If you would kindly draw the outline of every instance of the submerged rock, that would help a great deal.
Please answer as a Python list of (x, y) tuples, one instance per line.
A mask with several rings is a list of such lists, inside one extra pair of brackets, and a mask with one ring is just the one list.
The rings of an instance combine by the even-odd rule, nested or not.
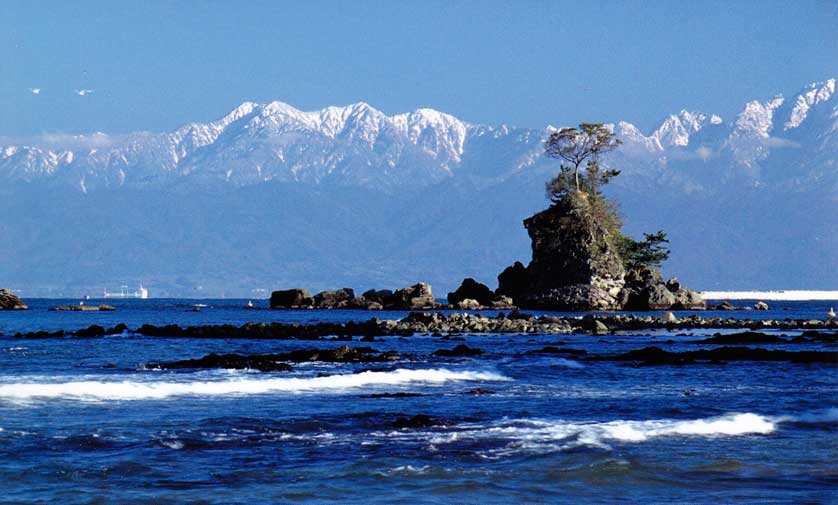
[(393, 352), (381, 353), (368, 347), (356, 347), (342, 346), (335, 349), (309, 349), (292, 351), (285, 353), (250, 355), (228, 354), (219, 355), (215, 353), (210, 354), (201, 358), (149, 364), (147, 368), (171, 369), (194, 368), (213, 368), (252, 369), (262, 371), (291, 371), (292, 367), (285, 362), (309, 362), (314, 361), (348, 363), (386, 362), (399, 360), (400, 356)]
[(747, 331), (738, 333), (726, 334), (716, 333), (711, 337), (698, 341), (695, 343), (706, 344), (735, 345), (760, 344), (764, 344), (768, 343), (773, 344), (789, 343), (789, 340), (776, 335), (772, 335), (759, 332)]
[(406, 428), (422, 428), (431, 427), (441, 423), (427, 415), (422, 414), (418, 414), (410, 418), (402, 417), (395, 420), (391, 425), (395, 428), (401, 429)]
[(87, 312), (110, 311), (117, 311), (116, 307), (104, 304), (96, 306), (90, 305), (83, 305), (69, 305), (59, 306), (53, 307), (48, 310), (53, 311), (68, 311)]
[(29, 307), (14, 293), (6, 289), (0, 289), (0, 310), (27, 310)]
[(681, 352), (674, 352), (666, 351), (658, 347), (647, 347), (642, 349), (630, 351), (626, 353), (609, 356), (598, 356), (587, 358), (588, 360), (603, 361), (635, 361), (647, 366), (660, 365), (717, 364), (729, 361), (782, 361), (796, 363), (822, 363), (832, 365), (838, 365), (838, 351), (799, 351), (769, 350), (760, 348), (744, 347), (723, 347), (712, 349)]
[(464, 344), (460, 344), (451, 350), (443, 349), (438, 350), (433, 353), (434, 356), (443, 357), (471, 357), (483, 354), (483, 350), (476, 348), (471, 348)]
[(292, 371), (293, 367), (287, 363), (281, 362), (279, 355), (259, 355), (247, 356), (235, 354), (220, 354), (212, 353), (201, 358), (160, 363), (147, 365), (147, 368), (160, 369), (236, 369), (257, 370), (263, 372), (279, 372)]

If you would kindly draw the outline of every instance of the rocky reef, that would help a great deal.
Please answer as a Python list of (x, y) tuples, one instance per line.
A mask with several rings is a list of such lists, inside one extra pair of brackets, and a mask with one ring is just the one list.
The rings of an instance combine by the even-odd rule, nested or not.
[(553, 203), (549, 208), (523, 220), (532, 243), (532, 261), (526, 266), (517, 261), (498, 276), (499, 284), (496, 295), (512, 297), (516, 306), (528, 309), (559, 310), (700, 310), (705, 308), (705, 303), (699, 294), (682, 286), (675, 278), (665, 282), (659, 270), (640, 264), (627, 265), (621, 247), (623, 237), (618, 227), (609, 226), (610, 220), (597, 217), (605, 212), (596, 207), (601, 204), (584, 191)]
[(270, 303), (270, 309), (354, 309), (377, 310), (424, 310), (441, 308), (441, 305), (436, 302), (430, 285), (423, 283), (419, 283), (395, 291), (387, 290), (368, 290), (360, 296), (356, 296), (352, 288), (322, 291), (312, 297), (307, 290), (299, 288), (275, 291), (271, 294)]
[(29, 308), (17, 295), (10, 291), (5, 289), (0, 289), (0, 310), (25, 310)]

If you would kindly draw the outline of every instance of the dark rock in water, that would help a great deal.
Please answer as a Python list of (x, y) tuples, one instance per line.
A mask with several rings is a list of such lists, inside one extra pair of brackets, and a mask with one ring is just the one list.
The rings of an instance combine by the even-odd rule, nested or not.
[(694, 343), (707, 344), (733, 345), (762, 344), (774, 344), (789, 343), (789, 340), (776, 335), (772, 335), (759, 332), (748, 331), (739, 333), (725, 334), (717, 333), (710, 337)]
[(380, 393), (360, 395), (360, 398), (371, 398), (375, 399), (382, 398), (401, 398), (420, 397), (425, 395), (421, 393), (403, 392), (399, 392), (395, 393)]
[(395, 428), (401, 429), (406, 428), (422, 428), (431, 427), (440, 423), (429, 416), (422, 414), (418, 414), (410, 418), (401, 417), (395, 420), (392, 425)]
[(273, 291), (270, 300), (270, 309), (286, 309), (307, 307), (313, 305), (314, 301), (307, 290), (298, 288), (293, 289)]
[(728, 301), (723, 301), (723, 302), (715, 307), (716, 310), (729, 310), (727, 311), (737, 310), (737, 307), (736, 307)]
[(10, 291), (5, 289), (0, 289), (0, 310), (25, 310), (29, 308), (17, 295)]
[(489, 287), (484, 284), (478, 282), (472, 278), (466, 278), (456, 291), (448, 293), (447, 299), (449, 304), (456, 305), (462, 301), (468, 299), (474, 300), (479, 304), (483, 306), (488, 306), (495, 300), (495, 294)]
[(48, 310), (53, 311), (64, 311), (87, 312), (112, 311), (118, 310), (114, 307), (109, 305), (103, 304), (97, 306), (89, 305), (81, 305), (71, 305), (59, 306), (53, 307)]
[(394, 361), (401, 359), (399, 355), (393, 352), (380, 353), (368, 347), (356, 347), (342, 346), (335, 349), (311, 349), (290, 351), (286, 353), (251, 355), (228, 354), (220, 355), (213, 353), (202, 358), (153, 364), (149, 364), (148, 368), (172, 369), (191, 368), (216, 368), (253, 369), (263, 371), (288, 371), (292, 369), (286, 362), (309, 362), (313, 361), (351, 363), (382, 362)]
[(584, 355), (588, 354), (586, 350), (569, 348), (558, 348), (554, 346), (547, 346), (541, 349), (529, 351), (528, 354), (559, 354), (577, 356)]
[(385, 302), (385, 308), (392, 310), (412, 310), (431, 309), (436, 307), (436, 303), (430, 285), (423, 283), (418, 283), (412, 286), (397, 290)]
[(756, 310), (765, 310), (765, 311), (769, 310), (769, 308), (768, 304), (762, 301), (759, 301), (755, 303), (754, 308)]
[(99, 337), (103, 336), (107, 334), (105, 328), (99, 325), (92, 325), (87, 328), (76, 331), (75, 334), (78, 337)]
[(298, 350), (276, 355), (283, 360), (296, 362), (315, 361), (349, 363), (372, 362), (381, 362), (396, 361), (400, 359), (399, 355), (391, 351), (381, 353), (369, 347), (350, 347), (345, 345), (338, 348), (321, 350), (322, 349)]
[(362, 302), (356, 301), (353, 288), (342, 288), (342, 289), (331, 291), (323, 291), (317, 294), (313, 297), (314, 307), (319, 308), (333, 309), (336, 308), (359, 308)]
[(393, 291), (385, 289), (380, 290), (371, 289), (365, 292), (364, 292), (362, 296), (368, 304), (371, 303), (377, 303), (382, 306), (386, 305), (388, 299), (393, 296)]
[(246, 356), (235, 354), (225, 354), (221, 355), (213, 353), (198, 359), (185, 360), (155, 364), (149, 364), (147, 368), (172, 369), (196, 369), (200, 368), (213, 369), (239, 369), (256, 370), (264, 372), (277, 372), (292, 371), (293, 367), (287, 363), (279, 362), (278, 355), (260, 355)]
[(109, 335), (116, 335), (124, 333), (128, 331), (128, 327), (124, 323), (120, 323), (115, 326), (106, 330), (106, 334)]
[(478, 395), (488, 395), (495, 394), (495, 391), (487, 389), (481, 388), (475, 388), (465, 392), (465, 394)]
[(65, 336), (65, 330), (58, 330), (53, 332), (41, 331), (30, 332), (24, 333), (16, 333), (14, 338), (29, 339), (54, 338), (61, 338)]
[(434, 356), (445, 357), (470, 357), (479, 355), (484, 354), (482, 350), (475, 348), (471, 348), (463, 344), (460, 344), (451, 350), (443, 349), (438, 350), (433, 353)]
[(670, 352), (657, 347), (647, 347), (642, 349), (630, 351), (626, 353), (612, 356), (595, 356), (586, 359), (600, 361), (635, 361), (647, 366), (658, 365), (715, 364), (730, 361), (782, 361), (796, 363), (821, 363), (833, 365), (838, 365), (838, 351), (800, 351), (770, 350), (760, 348), (742, 347), (723, 347), (712, 349), (681, 352)]
[(506, 268), (498, 277), (498, 287), (496, 291), (497, 295), (510, 297), (514, 302), (522, 299), (529, 294), (530, 290), (529, 275), (526, 267), (520, 261), (516, 261), (513, 265)]

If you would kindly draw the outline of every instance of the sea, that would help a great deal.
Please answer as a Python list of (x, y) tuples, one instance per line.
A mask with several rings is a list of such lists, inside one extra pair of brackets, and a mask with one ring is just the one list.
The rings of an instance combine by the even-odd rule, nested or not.
[[(697, 349), (695, 341), (718, 330), (641, 331), (602, 335), (489, 334), (385, 336), (374, 342), (351, 342), (144, 337), (129, 330), (145, 323), (193, 325), (283, 321), (304, 323), (405, 317), (405, 312), (325, 311), (270, 311), (265, 300), (254, 300), (256, 310), (245, 309), (246, 300), (109, 300), (116, 312), (50, 312), (49, 307), (80, 301), (34, 299), (30, 311), (0, 313), (0, 503), (110, 504), (399, 503), (469, 504), (546, 503), (838, 503), (838, 367), (826, 365), (757, 362), (680, 366), (647, 366), (534, 353), (545, 346), (579, 349), (591, 354), (612, 354), (654, 345), (671, 350)], [(343, 344), (398, 351), (404, 358), (396, 363), (350, 364), (298, 363), (290, 373), (231, 370), (159, 370), (145, 366), (150, 363), (201, 357), (210, 353), (257, 354), (312, 348), (333, 348)], [(822, 319), (838, 301), (772, 301), (769, 311), (705, 312), (703, 316), (774, 319)], [(129, 331), (100, 338), (17, 339), (17, 332), (73, 330), (96, 324), (107, 327), (127, 323)], [(483, 350), (483, 355), (463, 358), (434, 357), (432, 352), (459, 344)], [(397, 420), (429, 415), (431, 426), (399, 429)], [(835, 343), (789, 344), (789, 349), (835, 349)], [(191, 309), (198, 303), (207, 305), (198, 313)]]

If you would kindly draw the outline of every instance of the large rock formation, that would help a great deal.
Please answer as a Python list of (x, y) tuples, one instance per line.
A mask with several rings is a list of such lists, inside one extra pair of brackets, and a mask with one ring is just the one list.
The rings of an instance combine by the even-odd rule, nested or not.
[(313, 305), (314, 301), (307, 290), (298, 288), (293, 289), (281, 290), (272, 292), (270, 300), (270, 309), (282, 309), (301, 308)]
[(511, 297), (516, 305), (522, 308), (554, 310), (622, 310), (704, 309), (704, 302), (698, 294), (683, 287), (674, 279), (666, 284), (658, 271), (644, 266), (632, 267), (627, 272), (619, 247), (620, 235), (618, 223), (602, 217), (603, 210), (594, 205), (586, 192), (577, 193), (526, 219), (524, 223), (532, 242), (532, 260), (526, 268), (518, 261), (498, 275), (499, 287), (495, 293)]
[(0, 289), (0, 310), (25, 310), (29, 308), (17, 295), (10, 291), (5, 289)]
[(416, 310), (437, 308), (437, 304), (434, 298), (430, 284), (418, 283), (417, 284), (401, 289), (395, 291), (390, 297), (385, 300), (385, 308), (393, 310)]

